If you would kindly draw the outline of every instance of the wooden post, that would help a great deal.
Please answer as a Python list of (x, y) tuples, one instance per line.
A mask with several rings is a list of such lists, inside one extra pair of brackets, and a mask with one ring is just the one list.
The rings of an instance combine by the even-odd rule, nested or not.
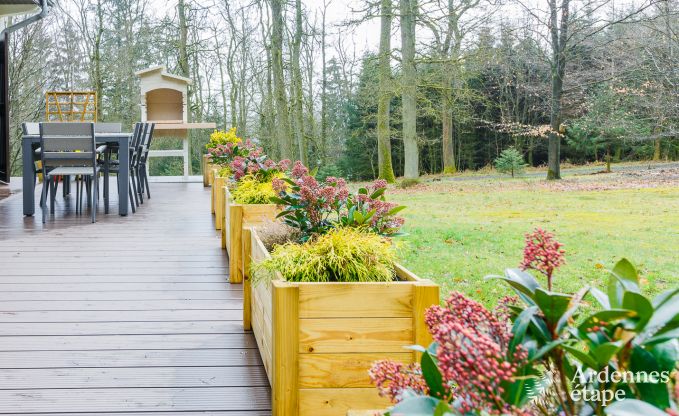
[(240, 271), (242, 256), (242, 229), (243, 205), (230, 205), (229, 222), (230, 243), (229, 260), (230, 283), (242, 283), (242, 275)]
[(224, 193), (223, 189), (225, 184), (225, 178), (221, 177), (216, 177), (213, 184), (213, 188), (215, 196), (215, 229), (221, 230), (223, 226), (224, 218)]
[[(214, 214), (215, 212), (215, 207), (216, 197), (214, 185), (211, 189), (211, 213)], [(210, 172), (209, 176), (210, 180), (210, 184), (211, 186), (214, 182), (215, 178), (218, 173), (218, 169), (214, 169)]]
[(251, 319), (251, 280), (250, 271), (252, 247), (252, 241), (251, 237), (252, 235), (250, 227), (243, 227), (243, 274), (244, 278), (243, 285), (243, 293), (244, 297), (243, 304), (243, 325), (245, 330), (252, 330)]
[(227, 246), (227, 233), (230, 232), (230, 207), (228, 199), (228, 187), (224, 186), (223, 189), (224, 198), (223, 196), (223, 204), (224, 220), (220, 235), (221, 239), (221, 248), (226, 250)]
[[(427, 348), (433, 340), (425, 324), (425, 311), (433, 305), (439, 305), (439, 287), (431, 281), (423, 280), (416, 283), (413, 287), (413, 320), (415, 344)], [(414, 362), (419, 362), (421, 358), (421, 352), (414, 351)]]
[(299, 300), (299, 285), (282, 281), (272, 281), (273, 313), (272, 321), (273, 351), (272, 416), (293, 416), (298, 414), (299, 405), (298, 368), (299, 318), (298, 304)]
[(210, 170), (209, 155), (205, 154), (204, 154), (202, 158), (202, 163), (203, 183), (204, 187), (208, 187), (209, 185), (209, 176)]

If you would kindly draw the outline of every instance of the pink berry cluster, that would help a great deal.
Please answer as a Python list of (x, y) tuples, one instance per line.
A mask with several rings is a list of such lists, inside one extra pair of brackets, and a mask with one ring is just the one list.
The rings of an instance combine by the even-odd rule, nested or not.
[(369, 371), (369, 376), (374, 384), (376, 385), (380, 396), (389, 398), (394, 403), (401, 401), (406, 390), (410, 390), (414, 393), (424, 395), (428, 394), (428, 387), (422, 375), (422, 371), (420, 365), (416, 363), (407, 365), (388, 360), (376, 361)]
[(217, 144), (213, 146), (207, 148), (210, 161), (213, 163), (223, 165), (229, 164), (233, 159), (235, 157), (240, 155), (244, 150), (237, 144), (229, 142), (225, 144)]
[(552, 279), (554, 271), (566, 262), (564, 257), (565, 251), (560, 247), (564, 246), (555, 239), (553, 234), (543, 230), (541, 228), (537, 228), (531, 233), (526, 234), (525, 239), (524, 256), (520, 268), (524, 270), (529, 269), (538, 271), (547, 277), (548, 285), (548, 289), (552, 291)]
[(447, 300), (444, 307), (434, 305), (426, 312), (425, 321), (438, 347), (437, 351), (438, 365), (444, 381), (447, 385), (456, 386), (454, 393), (462, 413), (484, 410), (490, 414), (516, 414), (521, 411), (513, 408), (503, 400), (504, 385), (512, 381), (520, 367), (526, 362), (527, 352), (519, 347), (510, 358), (508, 346), (512, 336), (510, 327), (506, 321), (502, 321), (480, 304), (454, 291)]

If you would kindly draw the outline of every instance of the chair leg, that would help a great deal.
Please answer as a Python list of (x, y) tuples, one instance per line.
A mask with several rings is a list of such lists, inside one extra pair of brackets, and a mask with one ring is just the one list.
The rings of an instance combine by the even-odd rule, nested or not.
[(41, 200), (42, 222), (44, 225), (46, 221), (46, 217), (47, 203), (46, 201), (47, 197), (47, 193), (49, 185), (49, 180), (46, 176), (43, 179), (43, 184)]
[(82, 175), (80, 178), (80, 188), (79, 207), (80, 207), (79, 211), (82, 216), (83, 210), (83, 199), (85, 192), (85, 188), (86, 184), (85, 183), (85, 179)]
[(110, 150), (105, 151), (104, 172), (104, 196), (105, 214), (109, 214), (109, 210), (110, 182), (109, 184), (110, 176), (110, 158), (111, 154)]
[(56, 177), (52, 177), (50, 180), (50, 210), (53, 215), (55, 212), (55, 205), (57, 189), (57, 185), (58, 181)]
[(145, 166), (141, 168), (141, 170), (143, 174), (143, 179), (145, 183), (145, 187), (147, 195), (147, 199), (151, 199), (150, 190), (149, 184), (148, 177)]
[(139, 196), (140, 203), (143, 204), (144, 187), (144, 183), (139, 171), (138, 169), (136, 172), (135, 178), (137, 182), (137, 188)]
[(137, 207), (140, 205), (139, 202), (139, 192), (137, 186), (137, 181), (134, 174), (134, 169), (131, 169), (129, 178), (130, 180), (130, 185), (131, 189), (133, 189), (134, 200)]
[(79, 212), (80, 198), (80, 181), (78, 176), (76, 175), (74, 178), (74, 180), (76, 188), (76, 194), (75, 201), (76, 215), (79, 215), (80, 211)]
[(131, 184), (128, 184), (131, 186), (128, 186), (129, 196), (130, 203), (131, 207), (133, 213), (136, 213), (136, 207), (135, 200), (133, 194), (133, 190)]
[(92, 223), (96, 223), (96, 214), (98, 202), (98, 178), (97, 176), (93, 176), (91, 180), (92, 182), (92, 206), (91, 211)]

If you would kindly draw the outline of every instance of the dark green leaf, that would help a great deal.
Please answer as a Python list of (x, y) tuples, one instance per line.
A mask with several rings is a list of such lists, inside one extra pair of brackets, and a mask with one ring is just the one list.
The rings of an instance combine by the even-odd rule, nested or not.
[(382, 188), (374, 191), (370, 196), (371, 199), (376, 199), (383, 195), (385, 193), (386, 189), (387, 188)]
[(406, 206), (398, 206), (393, 208), (389, 211), (388, 211), (387, 215), (395, 215), (406, 208)]
[(558, 322), (566, 312), (572, 299), (571, 295), (564, 294), (546, 291), (538, 287), (535, 291), (535, 301), (543, 314), (548, 327), (556, 328)]
[(422, 355), (421, 361), (422, 373), (425, 380), (430, 391), (430, 395), (439, 399), (442, 399), (445, 395), (442, 376), (434, 360), (427, 350)]
[(574, 347), (567, 345), (562, 345), (562, 348), (571, 354), (573, 357), (584, 365), (597, 371), (600, 369), (600, 368), (596, 360), (592, 357), (591, 357), (586, 353)]
[(637, 329), (642, 329), (651, 318), (654, 312), (651, 302), (644, 296), (638, 293), (626, 291), (623, 296), (622, 308), (636, 311), (638, 320)]
[[(666, 384), (660, 383), (634, 383), (640, 395), (645, 401), (663, 409), (668, 408), (670, 404), (670, 397)], [(630, 370), (635, 373), (645, 374), (649, 374), (654, 371), (662, 371), (661, 364), (652, 353), (639, 346), (635, 346), (632, 350), (630, 361)]]

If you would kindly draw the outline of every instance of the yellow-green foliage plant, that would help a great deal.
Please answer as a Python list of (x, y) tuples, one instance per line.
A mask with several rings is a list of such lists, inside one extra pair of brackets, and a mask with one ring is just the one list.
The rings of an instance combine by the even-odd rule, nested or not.
[(210, 136), (210, 140), (208, 144), (208, 148), (213, 147), (217, 145), (225, 145), (228, 143), (238, 144), (243, 140), (237, 136), (235, 126), (227, 131), (219, 130), (215, 130)]
[(267, 276), (272, 276), (278, 270), (287, 281), (298, 282), (389, 282), (395, 279), (396, 250), (389, 239), (368, 231), (350, 227), (340, 227), (321, 235), (317, 235), (302, 244), (292, 242), (277, 246), (273, 251), (270, 258), (253, 265), (253, 278), (255, 285)]
[[(273, 188), (272, 179), (261, 181), (254, 175), (246, 175), (237, 182), (237, 186), (232, 192), (232, 196), (235, 203), (240, 204), (270, 204), (271, 198), (276, 196), (276, 192)], [(280, 178), (284, 175), (279, 173), (273, 176), (276, 178)]]
[(231, 176), (232, 175), (232, 171), (230, 167), (228, 166), (224, 166), (219, 169), (217, 176), (220, 177), (225, 177), (227, 178)]

